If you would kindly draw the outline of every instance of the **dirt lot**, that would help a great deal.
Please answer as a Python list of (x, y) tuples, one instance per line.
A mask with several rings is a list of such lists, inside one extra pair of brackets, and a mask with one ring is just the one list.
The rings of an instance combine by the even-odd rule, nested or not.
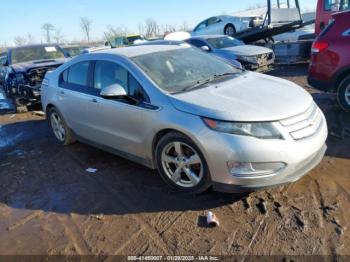
[[(157, 173), (132, 162), (79, 143), (64, 148), (56, 144), (44, 119), (31, 113), (0, 116), (0, 254), (97, 254), (152, 255), (156, 254), (185, 255), (272, 255), (303, 255), (308, 254), (331, 255), (350, 255), (350, 115), (346, 115), (337, 106), (333, 96), (315, 93), (314, 97), (326, 114), (330, 131), (327, 155), (319, 166), (300, 181), (286, 186), (248, 195), (233, 195), (210, 192), (197, 196), (185, 196), (169, 191)], [(276, 69), (271, 74), (286, 78), (305, 86), (307, 66), (290, 66)], [(219, 217), (222, 226), (215, 228), (206, 228), (202, 217), (208, 209), (212, 211)], [(85, 171), (88, 167), (99, 169), (94, 175)]]

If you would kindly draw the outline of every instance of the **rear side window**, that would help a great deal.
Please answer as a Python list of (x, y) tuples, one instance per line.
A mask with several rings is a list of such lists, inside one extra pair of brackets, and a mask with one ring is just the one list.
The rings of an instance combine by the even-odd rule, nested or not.
[(69, 69), (68, 75), (67, 78), (67, 83), (76, 85), (87, 86), (88, 73), (89, 69), (89, 62), (85, 61), (87, 62), (82, 62), (71, 66)]

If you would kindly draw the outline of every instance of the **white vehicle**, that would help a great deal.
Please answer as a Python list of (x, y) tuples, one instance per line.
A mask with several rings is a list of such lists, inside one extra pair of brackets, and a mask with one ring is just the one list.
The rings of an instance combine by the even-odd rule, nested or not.
[(205, 20), (195, 27), (191, 34), (193, 35), (191, 36), (208, 35), (219, 35), (226, 34), (224, 35), (234, 36), (236, 33), (248, 28), (248, 24), (245, 22), (240, 19), (242, 18), (232, 16), (224, 15), (220, 16), (215, 16)]

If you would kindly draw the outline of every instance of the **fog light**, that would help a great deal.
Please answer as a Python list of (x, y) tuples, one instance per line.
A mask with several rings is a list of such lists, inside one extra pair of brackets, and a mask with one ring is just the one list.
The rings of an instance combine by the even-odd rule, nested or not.
[(241, 177), (263, 176), (274, 174), (283, 169), (286, 167), (286, 164), (282, 162), (265, 162), (261, 163), (243, 162), (232, 162), (230, 161), (226, 164), (228, 165), (228, 169), (231, 175)]

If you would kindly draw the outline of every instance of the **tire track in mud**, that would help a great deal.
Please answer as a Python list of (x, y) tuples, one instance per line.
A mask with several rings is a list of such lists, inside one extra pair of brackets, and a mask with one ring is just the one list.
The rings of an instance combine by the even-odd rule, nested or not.
[(7, 230), (10, 231), (14, 230), (24, 225), (30, 221), (36, 218), (40, 218), (44, 215), (42, 211), (35, 211), (30, 214), (24, 217), (19, 220), (18, 220), (13, 224), (11, 226), (7, 227)]
[(71, 217), (67, 216), (69, 217), (64, 218), (62, 217), (58, 217), (58, 219), (61, 223), (67, 236), (70, 240), (78, 254), (79, 255), (85, 255), (90, 254), (91, 249), (85, 240), (81, 232)]

